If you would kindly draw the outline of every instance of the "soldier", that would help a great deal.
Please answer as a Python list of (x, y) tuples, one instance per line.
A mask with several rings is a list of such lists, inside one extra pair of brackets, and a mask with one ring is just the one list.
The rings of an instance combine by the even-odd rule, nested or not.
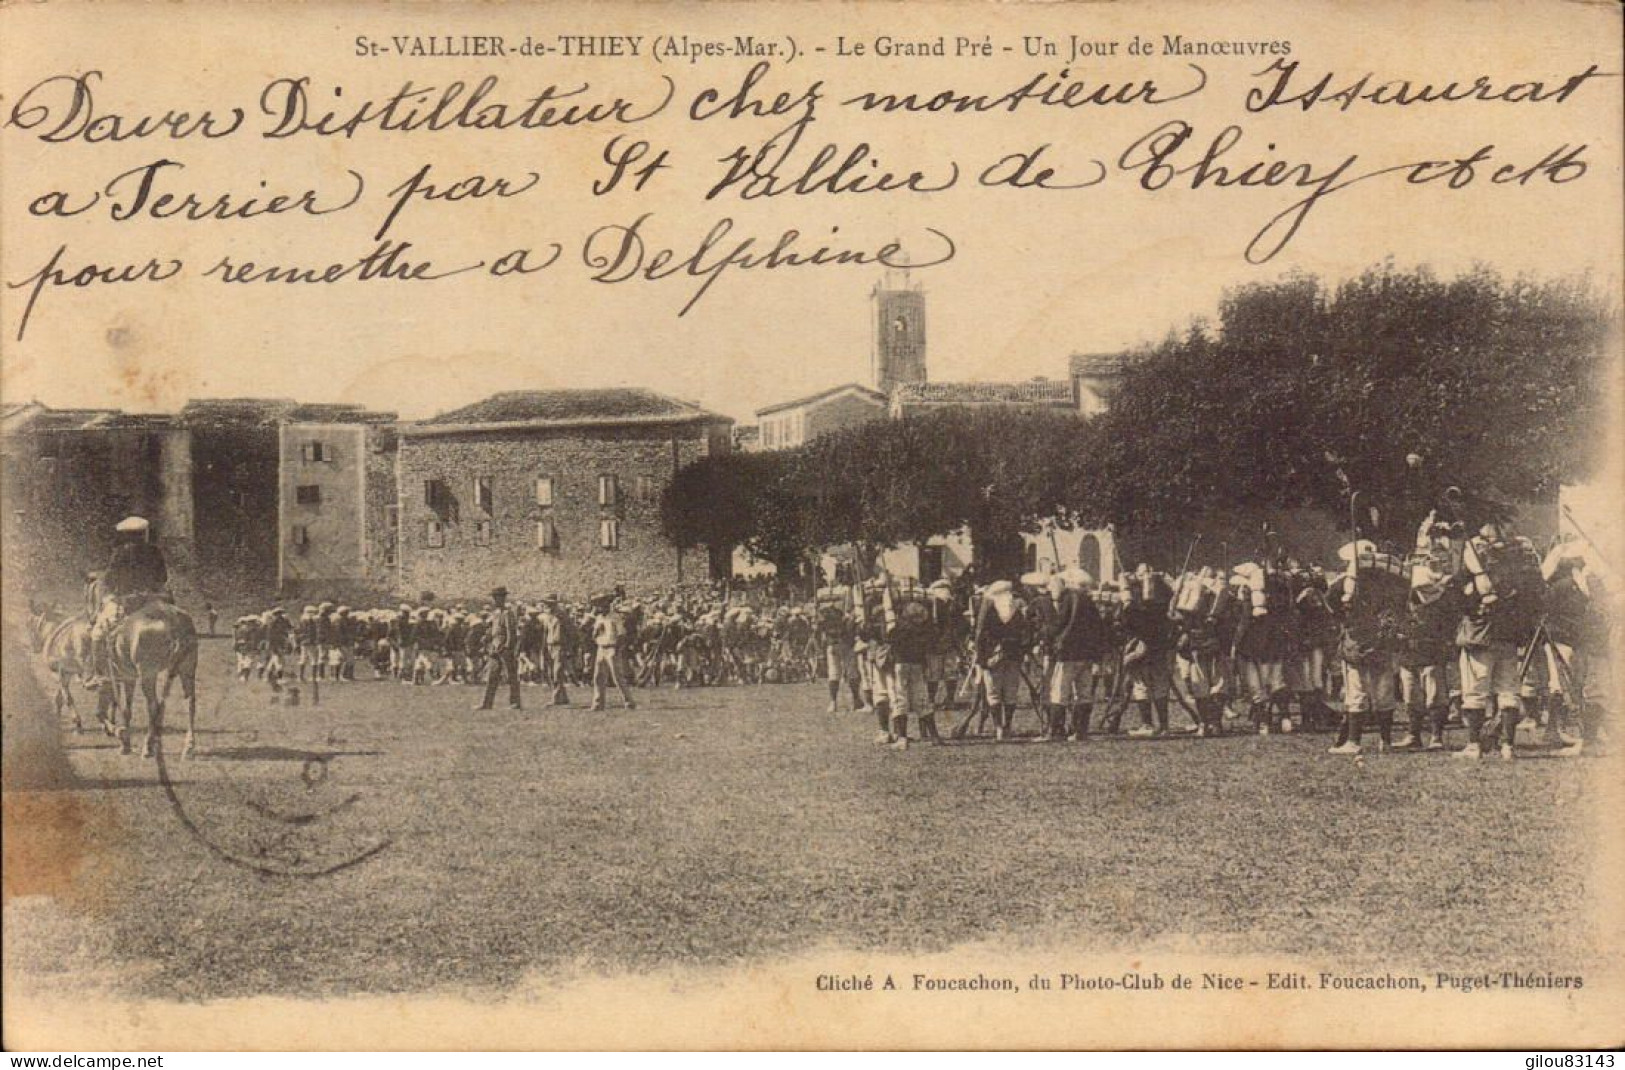
[[(1547, 741), (1564, 745), (1554, 753), (1565, 757), (1578, 756), (1596, 741), (1600, 707), (1589, 690), (1594, 656), (1605, 655), (1608, 648), (1608, 623), (1603, 611), (1604, 593), (1600, 579), (1588, 569), (1586, 558), (1570, 543), (1561, 543), (1550, 552), (1541, 567), (1548, 584), (1546, 600), (1545, 654), (1552, 698), (1551, 720)], [(1564, 740), (1558, 725), (1561, 720), (1575, 725), (1581, 734), (1578, 740)]]
[(1353, 755), (1361, 754), (1361, 734), (1368, 717), (1379, 731), (1379, 750), (1386, 751), (1392, 743), (1393, 715), (1398, 700), (1396, 685), (1402, 620), (1410, 587), (1404, 562), (1394, 554), (1380, 551), (1369, 540), (1355, 540), (1338, 551), (1348, 567), (1329, 590), (1329, 601), (1341, 624), (1340, 656), (1344, 664), (1345, 739), (1330, 749), (1332, 754)]
[(1025, 613), (1034, 644), (1027, 654), (1039, 684), (1039, 692), (1034, 698), (1036, 715), (1041, 723), (1037, 741), (1044, 742), (1058, 741), (1064, 737), (1064, 726), (1056, 726), (1054, 708), (1047, 700), (1047, 691), (1054, 660), (1051, 647), (1057, 628), (1057, 603), (1061, 586), (1059, 579), (1051, 574), (1035, 571), (1022, 575), (1021, 582)]
[(416, 656), (413, 663), (411, 681), (415, 686), (433, 683), (433, 673), (443, 647), (442, 625), (444, 613), (437, 609), (420, 608), (415, 615)]
[(612, 682), (618, 690), (626, 710), (636, 710), (636, 704), (625, 683), (626, 670), (621, 648), (627, 639), (627, 619), (613, 603), (613, 595), (601, 595), (592, 603), (597, 612), (592, 625), (592, 640), (595, 648), (592, 679), (594, 695), (591, 710), (605, 711), (608, 687)]
[(1175, 665), (1178, 681), (1190, 697), (1197, 715), (1199, 738), (1223, 734), (1223, 706), (1227, 683), (1219, 623), (1224, 608), (1220, 599), (1229, 595), (1229, 589), (1223, 578), (1207, 566), (1194, 573), (1186, 573), (1181, 579), (1174, 597), (1173, 616), (1176, 628)]
[(939, 579), (927, 588), (927, 604), (932, 620), (933, 640), (925, 663), (925, 677), (928, 701), (934, 711), (952, 705), (953, 699), (950, 660), (962, 649), (964, 637), (964, 618), (956, 612), (953, 587), (948, 580)]
[(285, 658), (294, 651), (295, 631), (282, 606), (275, 606), (264, 616), (263, 647), (266, 656), (264, 670), (264, 675), (274, 690), (279, 689), (281, 679), (285, 672)]
[(339, 680), (354, 681), (355, 653), (359, 630), (359, 622), (352, 616), (350, 607), (341, 604), (334, 610), (333, 631), (332, 667), (334, 678)]
[(1510, 761), (1515, 757), (1516, 727), (1521, 715), (1520, 693), (1523, 654), (1539, 630), (1545, 584), (1541, 575), (1539, 557), (1529, 540), (1514, 536), (1504, 524), (1486, 522), (1463, 549), (1464, 592), (1470, 603), (1457, 628), (1463, 711), (1468, 730), (1468, 744), (1457, 756), (1469, 759), (1481, 757), (1483, 744), (1499, 745), (1501, 757)]
[(319, 660), (316, 634), (317, 622), (317, 607), (313, 605), (305, 605), (302, 610), (295, 631), (295, 639), (297, 646), (298, 680), (304, 682), (307, 678), (314, 679)]
[(551, 686), (549, 706), (568, 706), (570, 701), (566, 687), (567, 673), (566, 622), (559, 609), (557, 596), (549, 596), (541, 605), (538, 620), (547, 676), (546, 682)]
[(389, 634), (391, 653), (391, 670), (395, 679), (404, 684), (409, 684), (412, 667), (416, 657), (415, 640), (415, 624), (411, 605), (402, 602), (390, 623)]
[[(889, 653), (887, 692), (892, 703), (891, 732), (897, 749), (906, 749), (909, 743), (908, 728), (910, 715), (917, 711), (922, 739), (939, 746), (943, 743), (925, 687), (925, 662), (934, 640), (930, 611), (921, 599), (907, 599), (899, 606), (888, 604), (886, 610), (887, 623), (884, 636)], [(892, 601), (887, 590), (888, 603)]]
[(840, 688), (843, 682), (847, 685), (854, 713), (866, 705), (860, 692), (856, 655), (854, 651), (855, 629), (850, 616), (835, 603), (826, 603), (819, 611), (816, 639), (822, 652), (825, 669), (825, 679), (829, 697), (828, 713), (837, 713)]
[[(168, 582), (167, 564), (160, 548), (149, 541), (149, 522), (140, 516), (129, 516), (115, 525), (115, 549), (100, 581), (101, 604), (89, 607), (93, 622), (90, 634), (90, 672), (84, 681), (87, 688), (96, 689), (107, 677), (107, 637), (128, 612), (166, 593)], [(96, 584), (88, 584), (87, 593), (96, 590)]]
[(1448, 708), (1448, 666), (1455, 654), (1454, 633), (1463, 608), (1454, 583), (1448, 524), (1440, 525), (1431, 511), (1419, 530), (1410, 566), (1410, 589), (1407, 612), (1400, 636), (1399, 665), (1400, 700), (1408, 713), (1408, 732), (1396, 745), (1402, 749), (1443, 750)]
[(990, 584), (983, 593), (975, 634), (976, 662), (982, 673), (987, 702), (994, 718), (996, 740), (1008, 739), (1012, 728), (1014, 709), (1019, 700), (1024, 660), (1031, 645), (1028, 626), (1015, 595), (1014, 585), (1004, 579)]
[(499, 585), (490, 592), (492, 607), (486, 647), (490, 663), (490, 670), (482, 702), (474, 708), (475, 712), (488, 711), (493, 708), (496, 695), (503, 682), (507, 682), (509, 697), (509, 710), (522, 710), (517, 660), (519, 636), (519, 624), (513, 609), (507, 605), (508, 590)]
[[(316, 619), (312, 630), (315, 641), (315, 653), (313, 671), (313, 679), (326, 679), (330, 675), (329, 669), (336, 669), (336, 657), (337, 637), (334, 622), (335, 605), (331, 602), (321, 602), (317, 608)], [(336, 677), (335, 671), (330, 674)]]
[(878, 730), (875, 741), (880, 744), (893, 744), (898, 741), (893, 718), (893, 703), (890, 691), (892, 658), (880, 579), (873, 579), (856, 591), (863, 600), (863, 612), (857, 623), (857, 639), (855, 649), (864, 679), (865, 691), (876, 717)]
[(253, 615), (242, 615), (234, 622), (232, 634), (238, 680), (247, 682), (253, 674), (260, 651), (263, 633), (263, 625), (259, 618)]
[(1090, 590), (1094, 579), (1080, 568), (1069, 568), (1057, 576), (1061, 586), (1049, 648), (1051, 664), (1047, 685), (1052, 722), (1050, 731), (1053, 737), (1078, 742), (1087, 739), (1092, 715), (1095, 668), (1109, 647), (1109, 636)]
[(1327, 650), (1335, 648), (1339, 638), (1338, 626), (1328, 602), (1328, 579), (1319, 565), (1304, 568), (1290, 561), (1288, 569), (1293, 605), (1295, 653), (1287, 662), (1285, 675), (1288, 689), (1296, 698), (1302, 725), (1306, 730), (1328, 728), (1337, 718), (1326, 702)]
[(1125, 586), (1123, 609), (1118, 622), (1119, 633), (1123, 642), (1123, 669), (1131, 703), (1139, 713), (1140, 724), (1133, 734), (1163, 737), (1169, 732), (1169, 702), (1172, 684), (1173, 661), (1176, 638), (1169, 615), (1170, 592), (1166, 577), (1142, 563)]
[(1281, 707), (1286, 691), (1284, 660), (1289, 642), (1291, 596), (1283, 575), (1253, 562), (1235, 567), (1234, 574), (1241, 582), (1247, 601), (1247, 610), (1241, 614), (1235, 634), (1233, 650), (1242, 679), (1241, 683), (1249, 702), (1251, 721), (1257, 733), (1267, 736), (1281, 727)]

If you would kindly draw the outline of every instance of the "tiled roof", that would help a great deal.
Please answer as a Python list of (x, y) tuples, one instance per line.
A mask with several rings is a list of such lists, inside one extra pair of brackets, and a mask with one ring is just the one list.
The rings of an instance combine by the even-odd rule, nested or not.
[(894, 388), (893, 402), (903, 405), (955, 405), (988, 404), (1045, 405), (1071, 407), (1075, 404), (1070, 381), (1039, 379), (1022, 382), (933, 382), (900, 384)]
[(1133, 363), (1134, 357), (1128, 352), (1119, 351), (1110, 353), (1074, 353), (1069, 359), (1069, 374), (1073, 377), (1110, 377), (1120, 375)]
[(275, 424), (287, 418), (287, 414), (298, 408), (298, 403), (292, 399), (217, 398), (190, 400), (182, 409), (180, 415), (182, 422), (191, 425), (230, 424)]
[(755, 411), (757, 416), (764, 416), (790, 409), (812, 405), (849, 391), (855, 391), (872, 400), (878, 405), (884, 405), (887, 399), (884, 393), (856, 383), (848, 383), (826, 389), (811, 395), (775, 404)]
[(398, 413), (368, 410), (364, 406), (345, 403), (307, 403), (299, 405), (285, 417), (292, 422), (323, 423), (390, 423), (398, 420)]
[(503, 392), (476, 403), (420, 421), (413, 428), (424, 431), (449, 430), (468, 427), (609, 425), (731, 420), (695, 405), (642, 388), (606, 388)]
[(174, 415), (161, 413), (146, 413), (134, 414), (121, 412), (107, 415), (97, 419), (87, 426), (95, 429), (118, 430), (164, 430), (178, 427), (178, 421)]
[(224, 398), (220, 399), (194, 399), (184, 406), (180, 414), (181, 421), (188, 425), (252, 424), (271, 425), (288, 422), (329, 423), (389, 423), (397, 420), (397, 414), (390, 412), (375, 412), (352, 403), (302, 403), (292, 399)]
[(68, 409), (64, 410), (46, 409), (34, 415), (24, 425), (28, 431), (58, 431), (79, 430), (96, 424), (100, 421), (120, 415), (117, 410), (90, 409)]

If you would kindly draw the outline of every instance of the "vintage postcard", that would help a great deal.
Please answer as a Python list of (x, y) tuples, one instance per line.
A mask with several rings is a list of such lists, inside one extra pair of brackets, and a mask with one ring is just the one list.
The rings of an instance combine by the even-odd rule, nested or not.
[(1625, 1043), (1625, 911), (1621, 863), (1622, 258), (1625, 254), (1621, 7), (1559, 0), (983, 2), (13, 2), (0, 5), (0, 433), (4, 465), (4, 1045), (13, 1050), (700, 1048), (1601, 1048)]

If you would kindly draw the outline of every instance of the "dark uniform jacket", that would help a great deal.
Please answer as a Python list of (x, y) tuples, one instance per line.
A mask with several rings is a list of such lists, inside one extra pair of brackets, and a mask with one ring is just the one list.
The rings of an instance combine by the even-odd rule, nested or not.
[(1087, 592), (1067, 588), (1061, 595), (1052, 636), (1052, 651), (1056, 659), (1061, 662), (1096, 661), (1105, 654), (1109, 643), (1107, 628), (1092, 597)]
[(104, 583), (106, 592), (119, 597), (145, 592), (156, 592), (166, 588), (168, 580), (167, 567), (162, 551), (155, 545), (147, 543), (125, 543), (115, 549), (105, 574)]

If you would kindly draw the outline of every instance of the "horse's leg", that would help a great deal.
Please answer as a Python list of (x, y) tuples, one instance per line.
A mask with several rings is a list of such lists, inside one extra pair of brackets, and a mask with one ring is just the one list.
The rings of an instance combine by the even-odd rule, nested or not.
[(195, 666), (193, 669), (182, 677), (183, 694), (187, 703), (187, 731), (183, 753), (183, 758), (192, 758), (195, 753), (195, 730), (197, 706)]
[(183, 758), (189, 758), (193, 756), (195, 744), (195, 676), (184, 675), (185, 669), (171, 669), (165, 673), (163, 686), (159, 699), (160, 709), (166, 707), (170, 691), (178, 674), (182, 674), (182, 686), (183, 696), (188, 702), (188, 726), (183, 749)]
[(72, 671), (64, 667), (58, 670), (57, 679), (58, 685), (57, 704), (57, 712), (59, 716), (64, 706), (72, 711), (74, 732), (78, 735), (83, 733), (81, 713), (73, 696), (71, 690)]
[(121, 753), (127, 755), (131, 753), (131, 725), (135, 687), (133, 682), (113, 684), (118, 693), (120, 709), (116, 713), (120, 722), (117, 734)]
[(158, 693), (156, 677), (142, 672), (139, 676), (141, 688), (147, 711), (148, 725), (143, 748), (143, 757), (154, 757), (154, 748), (162, 746), (163, 702)]

